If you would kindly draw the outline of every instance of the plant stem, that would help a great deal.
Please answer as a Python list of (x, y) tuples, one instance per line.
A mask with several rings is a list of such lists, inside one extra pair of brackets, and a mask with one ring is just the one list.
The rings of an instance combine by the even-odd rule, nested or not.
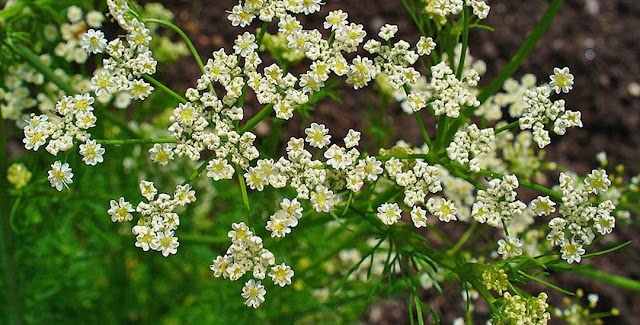
[(462, 46), (458, 68), (456, 73), (456, 77), (459, 81), (461, 79), (464, 66), (465, 62), (466, 53), (468, 45), (469, 24), (470, 18), (469, 9), (467, 5), (465, 0), (462, 7), (464, 7), (463, 12), (463, 25), (464, 23), (463, 31), (463, 35)]
[(167, 143), (175, 143), (178, 141), (173, 138), (149, 138), (147, 139), (96, 139), (97, 143), (105, 145), (111, 145), (132, 144), (144, 144)]
[(180, 35), (182, 39), (183, 39), (190, 50), (193, 56), (197, 62), (203, 74), (205, 73), (204, 68), (203, 62), (194, 45), (187, 35), (177, 26), (170, 22), (158, 19), (152, 18), (143, 19), (145, 23), (154, 23), (165, 26), (170, 28)]
[(186, 103), (189, 101), (182, 96), (178, 94), (163, 84), (159, 81), (147, 74), (143, 74), (143, 78), (150, 82), (167, 93), (168, 94), (176, 99), (180, 102), (182, 103)]
[(239, 134), (241, 135), (246, 132), (250, 130), (261, 121), (271, 112), (274, 110), (272, 109), (273, 105), (272, 102), (266, 106), (256, 115), (248, 121), (246, 125), (240, 129)]
[(519, 120), (514, 121), (494, 131), (494, 134), (498, 134), (502, 132), (506, 131), (517, 126), (519, 126)]

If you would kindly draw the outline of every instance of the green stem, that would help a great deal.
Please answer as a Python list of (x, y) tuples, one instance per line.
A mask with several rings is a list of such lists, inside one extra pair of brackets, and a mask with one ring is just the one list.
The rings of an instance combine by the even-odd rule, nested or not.
[(73, 95), (77, 94), (77, 92), (70, 84), (66, 82), (57, 75), (47, 66), (43, 63), (37, 55), (28, 48), (22, 44), (18, 43), (13, 43), (9, 37), (7, 44), (18, 54), (34, 68), (39, 72), (42, 73), (45, 78), (53, 83), (68, 94)]
[(635, 291), (640, 293), (640, 282), (636, 280), (627, 278), (620, 276), (611, 274), (596, 270), (584, 268), (572, 268), (570, 272), (587, 277), (600, 281), (604, 282), (626, 289)]
[(463, 33), (462, 48), (458, 68), (456, 73), (456, 77), (459, 81), (461, 79), (464, 66), (465, 62), (466, 53), (468, 45), (469, 24), (470, 18), (469, 9), (467, 5), (465, 0), (462, 6), (464, 6), (463, 13), (463, 22), (464, 26), (463, 29)]
[(428, 147), (431, 149), (432, 148), (432, 144), (429, 136), (427, 132), (423, 122), (420, 116), (419, 112), (414, 112), (413, 114), (416, 120), (422, 134)]
[(158, 19), (152, 18), (143, 19), (145, 23), (154, 23), (158, 24), (163, 25), (170, 28), (180, 35), (182, 39), (183, 39), (190, 50), (193, 56), (197, 62), (203, 74), (205, 73), (204, 68), (203, 62), (194, 45), (187, 35), (177, 26), (170, 22)]
[(5, 157), (0, 159), (0, 203), (0, 235), (0, 252), (2, 256), (2, 262), (4, 270), (4, 276), (6, 283), (7, 297), (9, 301), (7, 320), (7, 324), (22, 324), (22, 302), (20, 298), (16, 263), (15, 258), (15, 244), (10, 224), (10, 210), (9, 183), (7, 179), (8, 159), (5, 132), (4, 127), (5, 123), (4, 119), (0, 119), (0, 157)]
[(261, 121), (265, 118), (266, 118), (269, 113), (273, 111), (272, 106), (273, 108), (273, 104), (271, 103), (266, 106), (256, 115), (248, 121), (246, 125), (240, 129), (238, 133), (242, 135), (244, 133), (250, 130), (254, 127)]
[(426, 36), (428, 36), (427, 35), (424, 30), (422, 25), (416, 17), (414, 9), (409, 6), (405, 0), (402, 0), (402, 2), (408, 13), (409, 13), (413, 20), (415, 24), (418, 28), (421, 34), (421, 35)]
[(236, 173), (237, 174), (243, 201), (248, 211), (252, 211), (251, 210), (249, 202), (247, 190), (245, 182), (243, 170), (237, 165), (236, 166), (235, 165)]
[(144, 144), (167, 143), (175, 143), (178, 141), (173, 138), (149, 138), (147, 139), (96, 139), (97, 143), (105, 145), (111, 145), (132, 144)]
[(471, 236), (477, 227), (478, 223), (474, 221), (472, 221), (471, 226), (467, 229), (463, 235), (455, 245), (448, 251), (449, 255), (453, 255), (458, 252)]
[(215, 155), (212, 155), (211, 157), (202, 162), (200, 166), (193, 172), (192, 173), (182, 184), (183, 185), (189, 184), (192, 181), (199, 176), (206, 167), (209, 161), (215, 157)]
[(167, 93), (168, 94), (176, 99), (180, 102), (182, 103), (186, 103), (189, 101), (182, 96), (178, 94), (163, 84), (159, 81), (147, 74), (143, 74), (143, 78), (150, 82)]
[(519, 120), (514, 121), (500, 128), (496, 129), (494, 133), (496, 134), (496, 135), (500, 133), (508, 130), (517, 126), (519, 126)]

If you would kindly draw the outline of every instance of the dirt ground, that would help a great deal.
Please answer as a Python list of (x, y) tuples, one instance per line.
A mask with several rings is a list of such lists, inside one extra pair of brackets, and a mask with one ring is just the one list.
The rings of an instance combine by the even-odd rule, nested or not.
[[(552, 138), (552, 144), (546, 149), (547, 157), (581, 174), (585, 174), (598, 165), (595, 156), (600, 151), (607, 152), (610, 164), (624, 164), (626, 178), (640, 173), (640, 163), (636, 160), (640, 155), (640, 44), (640, 0), (566, 0), (548, 31), (514, 76), (518, 78), (528, 72), (536, 74), (539, 81), (547, 80), (554, 67), (568, 66), (575, 77), (574, 91), (564, 96), (568, 109), (581, 110), (584, 127), (580, 129), (570, 129), (565, 136)], [(549, 1), (524, 1), (490, 0), (491, 11), (485, 23), (495, 28), (495, 32), (477, 29), (470, 33), (470, 47), (472, 55), (487, 62), (488, 71), (483, 80), (491, 80), (509, 60), (545, 11)], [(230, 51), (234, 38), (242, 29), (232, 27), (227, 20), (225, 10), (230, 10), (237, 0), (171, 1), (167, 0), (162, 2), (177, 15), (176, 23), (185, 29), (205, 59), (216, 49), (223, 47)], [(409, 19), (400, 0), (383, 1), (367, 0), (327, 0), (321, 14), (305, 23), (305, 27), (319, 26), (327, 11), (340, 8), (349, 13), (349, 20), (363, 24), (369, 35), (375, 35), (383, 23), (397, 24), (400, 30), (398, 36), (412, 42), (417, 40), (418, 32)], [(341, 108), (335, 102), (318, 105), (313, 120), (326, 123), (338, 137), (344, 135), (348, 128), (366, 128), (362, 107), (381, 105), (370, 91), (345, 92)], [(602, 311), (615, 307), (620, 308), (620, 317), (607, 319), (604, 323), (637, 324), (637, 317), (640, 313), (640, 294), (627, 292), (608, 285), (567, 275), (559, 275), (561, 287), (571, 290), (582, 288), (600, 294)], [(599, 269), (635, 279), (640, 279), (640, 245), (633, 242), (623, 252), (611, 254), (593, 260)], [(372, 311), (363, 321), (367, 323), (390, 324), (408, 322), (405, 302), (393, 302)], [(464, 314), (457, 288), (450, 288), (445, 297), (434, 297), (428, 301), (440, 315), (444, 315), (443, 324), (450, 324), (455, 317)], [(395, 105), (388, 108), (387, 117), (396, 127), (395, 136), (409, 140), (419, 139), (419, 131), (413, 128), (415, 122), (409, 118)], [(178, 66), (160, 72), (173, 76), (173, 86), (179, 88), (194, 84), (199, 72), (195, 63), (187, 59)], [(618, 227), (610, 238), (618, 243), (637, 237), (637, 229)], [(561, 305), (561, 296), (552, 294), (551, 300), (554, 305)], [(479, 305), (478, 312), (488, 314), (488, 310)]]

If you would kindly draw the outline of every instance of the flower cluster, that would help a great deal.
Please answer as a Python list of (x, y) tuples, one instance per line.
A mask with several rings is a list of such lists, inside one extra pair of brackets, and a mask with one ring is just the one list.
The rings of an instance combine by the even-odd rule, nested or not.
[(517, 215), (522, 214), (527, 205), (516, 199), (516, 190), (519, 185), (518, 178), (514, 175), (506, 175), (501, 179), (492, 179), (485, 190), (478, 190), (476, 202), (473, 205), (472, 217), (479, 223), (486, 223), (494, 227), (501, 227), (503, 222), (505, 222)]
[(265, 228), (270, 231), (272, 237), (283, 237), (292, 231), (290, 229), (298, 225), (298, 221), (302, 216), (303, 209), (300, 203), (295, 198), (291, 200), (284, 198), (280, 205), (281, 209), (277, 211), (271, 216)]
[[(175, 231), (180, 224), (180, 216), (173, 211), (179, 206), (183, 206), (196, 201), (195, 192), (189, 184), (183, 185), (178, 185), (172, 196), (164, 193), (159, 194), (153, 182), (142, 180), (139, 186), (142, 196), (148, 200), (148, 203), (143, 202), (139, 202), (135, 211), (141, 215), (137, 223), (132, 229), (133, 234), (137, 236), (135, 246), (141, 248), (145, 251), (152, 250), (160, 251), (166, 257), (170, 254), (176, 254), (179, 244), (178, 239), (175, 235)], [(131, 214), (134, 210), (131, 204), (121, 197), (119, 201), (111, 200), (108, 212), (113, 222), (118, 222), (129, 221), (134, 218)]]
[(461, 0), (421, 0), (424, 4), (424, 11), (433, 19), (441, 25), (444, 25), (447, 21), (447, 16), (460, 14), (463, 9), (465, 4), (472, 8), (474, 14), (480, 19), (485, 19), (490, 11), (490, 7), (484, 1), (476, 0), (465, 1)]
[(225, 255), (216, 257), (210, 267), (216, 277), (224, 277), (234, 282), (250, 271), (254, 279), (248, 280), (245, 284), (242, 295), (246, 300), (245, 305), (256, 308), (265, 300), (264, 296), (266, 292), (260, 280), (264, 280), (267, 274), (267, 268), (272, 267), (268, 275), (274, 283), (282, 287), (291, 283), (294, 272), (290, 267), (283, 263), (279, 265), (275, 265), (275, 256), (267, 249), (263, 247), (263, 241), (261, 237), (255, 235), (243, 222), (231, 224), (233, 229), (227, 234), (231, 238), (232, 242)]
[[(582, 127), (581, 116), (580, 111), (565, 110), (565, 102), (561, 99), (553, 102), (550, 100), (551, 90), (548, 86), (544, 85), (536, 88), (535, 90), (527, 90), (524, 94), (523, 101), (525, 106), (519, 121), (520, 129), (523, 130), (531, 129), (533, 132), (534, 140), (541, 149), (550, 143), (549, 132), (543, 127), (553, 121), (553, 131), (559, 135), (563, 135), (568, 127)], [(566, 85), (563, 89), (567, 89)]]
[(469, 163), (470, 170), (477, 173), (480, 169), (480, 161), (478, 157), (483, 154), (491, 152), (495, 146), (495, 134), (493, 128), (488, 128), (480, 130), (477, 125), (471, 124), (466, 129), (462, 129), (456, 132), (453, 140), (446, 149), (448, 157), (452, 160), (457, 162), (462, 165)]
[(512, 295), (506, 291), (500, 301), (500, 308), (499, 312), (492, 313), (491, 324), (495, 325), (524, 324), (541, 325), (546, 324), (550, 319), (550, 313), (547, 312), (548, 304), (546, 301), (548, 297), (546, 293), (542, 292), (536, 297), (523, 298), (521, 295)]
[(125, 0), (107, 0), (110, 13), (118, 23), (126, 32), (125, 40), (117, 38), (107, 43), (102, 32), (93, 30), (89, 30), (83, 37), (83, 48), (92, 53), (100, 53), (105, 51), (110, 57), (103, 59), (103, 70), (97, 71), (91, 79), (96, 95), (107, 93), (127, 91), (131, 98), (142, 100), (148, 96), (154, 88), (142, 79), (142, 75), (155, 73), (157, 62), (152, 56), (148, 46), (151, 39), (150, 31), (133, 13)]
[[(86, 36), (87, 28), (101, 28), (105, 18), (104, 14), (96, 11), (91, 11), (84, 17), (82, 9), (77, 6), (70, 6), (67, 10), (67, 18), (70, 22), (60, 25), (60, 32), (64, 42), (59, 42), (54, 51), (55, 55), (63, 58), (67, 61), (81, 64), (85, 63), (88, 58), (87, 51), (85, 47), (87, 43)], [(44, 30), (44, 36), (48, 39), (53, 41), (56, 37), (56, 27), (49, 25)], [(103, 43), (103, 35), (96, 38), (97, 43)], [(92, 29), (92, 36), (96, 31)]]
[(94, 98), (88, 94), (83, 95), (65, 96), (56, 104), (56, 111), (57, 115), (50, 117), (46, 115), (33, 116), (24, 128), (24, 137), (23, 141), (25, 148), (36, 151), (49, 140), (46, 150), (51, 154), (55, 156), (61, 151), (66, 151), (72, 148), (75, 140), (85, 142), (85, 148), (91, 148), (91, 150), (83, 150), (85, 157), (91, 156), (85, 159), (85, 163), (94, 165), (102, 160), (103, 149), (91, 139), (87, 130), (94, 127), (97, 119), (93, 112), (93, 108)]
[[(549, 221), (550, 232), (547, 236), (547, 240), (554, 246), (559, 246), (563, 257), (568, 263), (580, 262), (582, 256), (585, 252), (584, 246), (592, 243), (597, 233), (604, 235), (610, 233), (615, 226), (615, 218), (612, 214), (616, 207), (611, 200), (606, 200), (593, 207), (588, 194), (605, 191), (611, 183), (604, 170), (595, 170), (585, 178), (585, 186), (577, 186), (571, 176), (561, 172), (559, 179), (559, 188), (562, 194), (562, 200), (558, 210), (560, 216)], [(548, 215), (554, 211), (554, 203), (550, 201), (548, 197), (539, 197), (531, 203), (538, 215)]]
[(481, 105), (469, 88), (477, 86), (480, 76), (475, 70), (469, 70), (459, 81), (456, 77), (453, 70), (443, 61), (436, 65), (431, 67), (432, 78), (430, 82), (430, 87), (433, 93), (431, 93), (434, 99), (430, 105), (433, 109), (436, 116), (445, 115), (451, 118), (456, 118), (459, 116), (461, 107), (476, 107)]

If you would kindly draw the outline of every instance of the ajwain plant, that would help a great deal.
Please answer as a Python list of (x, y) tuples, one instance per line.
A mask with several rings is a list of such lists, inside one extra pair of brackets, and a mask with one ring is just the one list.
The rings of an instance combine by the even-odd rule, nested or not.
[[(618, 242), (603, 250), (597, 243), (637, 212), (638, 177), (625, 184), (619, 172), (607, 170), (606, 157), (587, 175), (578, 175), (557, 163), (544, 161), (543, 150), (553, 139), (583, 125), (580, 111), (567, 108), (562, 96), (572, 90), (574, 77), (569, 67), (556, 67), (545, 81), (527, 73), (520, 81), (510, 78), (546, 30), (563, 1), (554, 0), (522, 46), (496, 78), (479, 86), (488, 66), (472, 57), (467, 43), (473, 28), (492, 29), (481, 22), (490, 12), (489, 4), (479, 0), (401, 0), (407, 13), (422, 35), (416, 39), (397, 39), (398, 25), (385, 24), (372, 36), (344, 10), (321, 11), (321, 0), (243, 0), (228, 10), (228, 21), (238, 32), (231, 49), (217, 49), (204, 61), (187, 35), (171, 21), (174, 15), (157, 4), (142, 5), (130, 0), (107, 0), (104, 4), (19, 0), (6, 2), (1, 14), (2, 70), (2, 117), (21, 130), (24, 149), (42, 153), (22, 156), (23, 163), (0, 165), (11, 186), (3, 185), (3, 241), (10, 248), (12, 237), (37, 220), (16, 221), (22, 207), (48, 182), (45, 198), (60, 197), (63, 205), (73, 205), (77, 194), (100, 192), (100, 210), (84, 218), (109, 218), (118, 225), (91, 225), (91, 235), (117, 243), (118, 233), (147, 254), (162, 254), (168, 264), (190, 245), (204, 246), (210, 262), (195, 266), (209, 272), (199, 280), (230, 288), (244, 303), (243, 312), (267, 321), (344, 322), (356, 320), (375, 297), (408, 292), (409, 317), (412, 323), (439, 322), (442, 315), (424, 302), (423, 290), (454, 284), (462, 294), (465, 313), (455, 324), (477, 321), (473, 305), (487, 304), (489, 324), (547, 324), (553, 316), (583, 325), (617, 313), (589, 314), (599, 297), (589, 293), (587, 309), (548, 305), (551, 292), (582, 297), (584, 293), (569, 292), (551, 277), (556, 272), (573, 272), (634, 290), (640, 288), (638, 281), (605, 275), (583, 262), (628, 245)], [(344, 134), (330, 133), (330, 126), (314, 121), (314, 104), (324, 101), (341, 107), (340, 94), (374, 87), (384, 102), (397, 100), (405, 113), (412, 116), (423, 138), (417, 144), (401, 140), (390, 146), (370, 141), (371, 130), (350, 129)], [(186, 59), (190, 53), (202, 73), (185, 92), (169, 88), (157, 70), (159, 64)], [(9, 320), (20, 323), (22, 315), (10, 249), (3, 250), (9, 295)], [(140, 260), (126, 249), (117, 251), (127, 257), (126, 275), (135, 281), (142, 276), (133, 270)], [(322, 15), (322, 29), (305, 28), (305, 15)], [(446, 223), (462, 224), (465, 230), (458, 238), (448, 237)], [(279, 129), (289, 127), (297, 135), (285, 139)], [(267, 121), (274, 127), (266, 132), (255, 131)], [(538, 181), (545, 176), (554, 178), (552, 186)], [(341, 306), (324, 316), (324, 307)], [(315, 301), (295, 306), (302, 297)], [(239, 287), (213, 278), (242, 283)], [(0, 156), (8, 156), (4, 140)], [(181, 235), (183, 226), (192, 232)]]

